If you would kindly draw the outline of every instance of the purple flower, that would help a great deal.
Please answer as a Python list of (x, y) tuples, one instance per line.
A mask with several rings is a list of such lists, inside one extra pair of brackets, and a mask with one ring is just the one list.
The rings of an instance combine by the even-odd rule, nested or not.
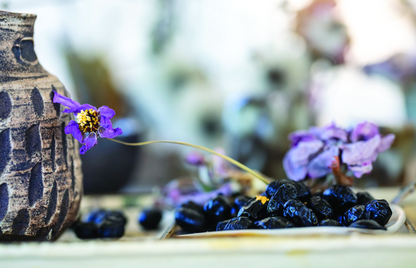
[(354, 142), (362, 140), (366, 141), (370, 139), (379, 134), (379, 132), (378, 127), (374, 124), (367, 122), (363, 122), (365, 123), (358, 124), (352, 131), (350, 135), (350, 139), (353, 143)]
[(299, 142), (304, 142), (318, 140), (317, 136), (313, 133), (309, 131), (303, 130), (299, 130), (301, 131), (296, 131), (290, 134), (289, 135), (288, 139), (292, 142), (292, 146), (297, 146)]
[(334, 146), (332, 147), (331, 147), (327, 150), (323, 152), (311, 160), (308, 166), (308, 176), (313, 179), (315, 178), (319, 178), (327, 175), (327, 174), (332, 172), (331, 168), (332, 162), (333, 162), (335, 158), (334, 157), (339, 155), (339, 148), (335, 146)]
[(303, 141), (298, 143), (295, 147), (291, 148), (285, 156), (283, 160), (283, 165), (287, 175), (291, 180), (299, 181), (305, 179), (308, 172), (308, 164), (311, 157), (315, 154), (323, 147), (324, 143), (319, 140), (313, 140), (311, 141)]
[(197, 166), (201, 166), (201, 165), (205, 164), (205, 162), (204, 155), (200, 153), (196, 152), (192, 152), (186, 156), (186, 162), (191, 165)]
[(114, 110), (106, 106), (102, 106), (98, 109), (89, 104), (84, 104), (82, 105), (71, 99), (61, 95), (54, 91), (53, 103), (59, 103), (69, 108), (64, 110), (63, 113), (73, 113), (77, 121), (71, 120), (65, 128), (65, 134), (70, 134), (83, 145), (80, 149), (80, 153), (83, 154), (97, 144), (97, 137), (108, 138), (113, 138), (123, 133), (120, 128), (113, 129), (111, 119), (115, 114)]
[(346, 142), (348, 138), (348, 136), (347, 131), (341, 128), (336, 126), (335, 123), (332, 123), (332, 124), (326, 127), (321, 128), (319, 132), (318, 133), (319, 138), (325, 141), (329, 140), (334, 139), (340, 140)]
[(292, 142), (292, 147), (286, 154), (283, 160), (283, 165), (288, 178), (297, 181), (307, 178), (313, 179), (323, 177), (333, 171), (331, 167), (335, 157), (341, 155), (342, 162), (340, 165), (344, 164), (358, 178), (372, 170), (372, 164), (376, 159), (378, 154), (390, 148), (395, 138), (392, 133), (383, 137), (379, 134), (378, 127), (371, 123), (365, 122), (358, 125), (352, 130), (348, 140), (348, 132), (344, 129), (338, 127), (333, 123), (325, 127), (312, 127), (308, 130), (297, 131), (290, 134), (289, 138)]

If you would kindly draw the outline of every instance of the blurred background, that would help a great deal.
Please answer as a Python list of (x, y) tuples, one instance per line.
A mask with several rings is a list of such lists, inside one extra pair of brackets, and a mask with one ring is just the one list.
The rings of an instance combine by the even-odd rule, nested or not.
[[(33, 13), (38, 15), (35, 27), (35, 49), (43, 67), (59, 78), (77, 101), (97, 106), (106, 105), (117, 110), (115, 125), (125, 131), (121, 139), (132, 142), (157, 139), (180, 140), (212, 148), (223, 148), (226, 154), (272, 178), (285, 178), (281, 160), (290, 146), (287, 136), (290, 132), (314, 125), (322, 126), (334, 122), (343, 127), (350, 127), (365, 120), (378, 124), (384, 133), (394, 132), (397, 138), (392, 148), (378, 157), (372, 173), (356, 181), (359, 186), (403, 185), (416, 179), (415, 127), (416, 123), (416, 0), (265, 0), (261, 1), (239, 0), (39, 0), (0, 0), (0, 9), (16, 12)], [(140, 148), (123, 146), (101, 139), (98, 145), (83, 157), (85, 193), (145, 192), (179, 177), (195, 174), (197, 169), (185, 165), (184, 157), (194, 150), (174, 145), (158, 144)]]

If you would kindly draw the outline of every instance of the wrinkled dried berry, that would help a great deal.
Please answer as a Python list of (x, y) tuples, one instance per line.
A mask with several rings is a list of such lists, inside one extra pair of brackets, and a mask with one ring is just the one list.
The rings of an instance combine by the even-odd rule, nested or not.
[(297, 189), (297, 196), (300, 201), (305, 202), (309, 200), (311, 196), (311, 194), (310, 190), (304, 183), (295, 181), (291, 181), (292, 185), (293, 183)]
[(319, 226), (337, 226), (342, 227), (342, 226), (337, 220), (331, 219), (325, 219), (321, 221), (318, 225)]
[(345, 212), (340, 218), (340, 220), (343, 225), (348, 226), (352, 223), (357, 221), (360, 220), (368, 219), (369, 217), (367, 212), (366, 211), (364, 206), (362, 205), (356, 205)]
[(375, 220), (378, 223), (383, 226), (388, 223), (388, 222), (392, 215), (392, 211), (387, 201), (383, 199), (378, 199), (380, 200), (373, 200), (367, 203), (365, 207), (365, 209), (369, 214), (369, 219)]
[(266, 199), (261, 199), (261, 197), (256, 197), (251, 199), (242, 207), (238, 213), (237, 217), (247, 217), (253, 220), (261, 219), (267, 217), (267, 206), (269, 201), (264, 202), (265, 200)]
[(102, 223), (99, 227), (97, 232), (99, 238), (119, 238), (123, 236), (125, 231), (125, 228), (123, 223), (119, 221), (106, 220), (106, 221)]
[(138, 219), (139, 223), (144, 229), (149, 230), (153, 230), (157, 229), (162, 218), (162, 211), (159, 209), (154, 208), (152, 209), (146, 209), (141, 212)]
[(204, 212), (203, 206), (199, 205), (192, 201), (187, 201), (183, 203), (179, 206), (185, 208), (189, 208), (197, 211), (203, 214)]
[(289, 200), (284, 204), (283, 211), (283, 216), (290, 219), (291, 220), (295, 223), (295, 225), (300, 227), (305, 226), (313, 226), (318, 224), (318, 221), (316, 216), (314, 212), (310, 209), (305, 206), (301, 201), (297, 200)]
[(292, 223), (292, 222), (285, 218), (279, 216), (277, 217), (269, 217), (261, 220), (254, 223), (257, 228), (260, 229), (272, 229), (291, 228), (296, 226)]
[(92, 222), (98, 225), (102, 224), (106, 221), (109, 220), (121, 222), (124, 226), (127, 223), (127, 219), (123, 213), (123, 212), (116, 210), (95, 209), (91, 211), (84, 217), (83, 223), (84, 222)]
[(180, 208), (176, 210), (175, 215), (175, 221), (177, 225), (178, 225), (184, 230), (188, 232), (199, 232), (206, 231), (208, 227), (205, 217), (203, 214), (195, 210), (188, 208)]
[(289, 200), (293, 200), (297, 199), (297, 190), (294, 184), (286, 183), (285, 184), (281, 184), (275, 193), (269, 201), (267, 208), (267, 212), (272, 216), (280, 216), (282, 215), (283, 205)]
[(340, 215), (344, 213), (345, 211), (354, 206), (357, 204), (357, 197), (355, 193), (348, 187), (340, 185), (335, 185), (325, 190), (323, 194), (324, 199), (326, 199), (330, 204), (335, 211), (333, 212)]
[(81, 239), (93, 239), (98, 237), (98, 228), (96, 224), (91, 222), (80, 222), (75, 225), (74, 225), (73, 229), (77, 237)]
[(247, 196), (241, 195), (235, 198), (233, 203), (232, 206), (231, 214), (237, 214), (240, 210), (251, 198)]
[(311, 200), (308, 203), (308, 207), (311, 208), (320, 221), (327, 218), (331, 218), (333, 215), (333, 210), (331, 206), (328, 202), (328, 201), (324, 199), (319, 196), (313, 196), (309, 199)]
[(303, 202), (305, 202), (311, 197), (311, 193), (309, 189), (304, 183), (288, 180), (281, 180), (277, 181), (274, 181), (270, 183), (267, 187), (265, 192), (269, 198), (272, 198), (278, 191), (280, 187), (280, 186), (285, 185), (285, 186), (290, 185), (294, 186), (297, 198)]
[(231, 218), (231, 205), (225, 196), (221, 195), (218, 195), (218, 196), (207, 201), (204, 206), (204, 211), (207, 218), (210, 223), (215, 224), (214, 228), (218, 222), (226, 220)]
[(387, 230), (387, 228), (381, 225), (375, 221), (373, 220), (358, 220), (350, 225), (349, 227), (357, 228), (370, 229)]
[(265, 193), (266, 193), (269, 198), (271, 198), (277, 191), (281, 184), (281, 181), (274, 181), (272, 182), (267, 185)]
[(365, 205), (369, 202), (375, 199), (373, 198), (375, 197), (371, 196), (368, 192), (359, 192), (355, 195), (357, 195), (357, 204), (360, 205)]
[(253, 223), (249, 218), (245, 217), (239, 217), (224, 221), (218, 223), (216, 229), (217, 231), (236, 230), (248, 229), (252, 227), (253, 225)]

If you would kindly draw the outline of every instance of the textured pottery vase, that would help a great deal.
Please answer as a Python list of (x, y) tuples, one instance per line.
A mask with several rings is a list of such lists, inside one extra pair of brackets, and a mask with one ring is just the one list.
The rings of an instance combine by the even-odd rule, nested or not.
[(54, 240), (76, 219), (82, 194), (82, 181), (81, 162), (78, 150), (78, 143), (74, 141), (73, 137), (64, 133), (64, 128), (72, 118), (69, 114), (61, 114), (63, 107), (52, 102), (53, 90), (63, 95), (69, 96), (63, 85), (56, 78), (45, 71), (39, 63), (34, 51), (33, 32), (36, 15), (5, 12), (0, 11), (0, 241), (49, 240)]

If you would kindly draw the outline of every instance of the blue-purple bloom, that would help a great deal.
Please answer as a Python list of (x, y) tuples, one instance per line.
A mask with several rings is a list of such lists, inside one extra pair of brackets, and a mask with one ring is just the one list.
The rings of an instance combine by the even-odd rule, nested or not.
[(71, 120), (65, 128), (65, 134), (70, 134), (83, 145), (80, 149), (80, 153), (83, 154), (97, 144), (97, 140), (98, 136), (104, 138), (113, 138), (123, 133), (120, 128), (113, 129), (111, 119), (115, 114), (114, 110), (106, 106), (102, 106), (98, 109), (90, 104), (81, 104), (71, 99), (61, 95), (54, 91), (53, 103), (59, 103), (69, 108), (64, 110), (63, 113), (73, 113), (76, 119), (77, 120)]
[(372, 164), (376, 159), (378, 154), (390, 148), (395, 138), (394, 134), (390, 134), (383, 137), (380, 135), (377, 125), (365, 122), (357, 125), (351, 132), (338, 127), (333, 123), (328, 126), (320, 128), (316, 127), (312, 127), (308, 130), (303, 130), (294, 132), (289, 135), (289, 139), (292, 143), (292, 147), (286, 154), (283, 161), (283, 166), (288, 177), (293, 180), (298, 181), (308, 178), (314, 179), (323, 177), (332, 172), (331, 166), (336, 156), (343, 160), (340, 164), (345, 164), (354, 175), (359, 178), (364, 174), (371, 172), (372, 168)]

